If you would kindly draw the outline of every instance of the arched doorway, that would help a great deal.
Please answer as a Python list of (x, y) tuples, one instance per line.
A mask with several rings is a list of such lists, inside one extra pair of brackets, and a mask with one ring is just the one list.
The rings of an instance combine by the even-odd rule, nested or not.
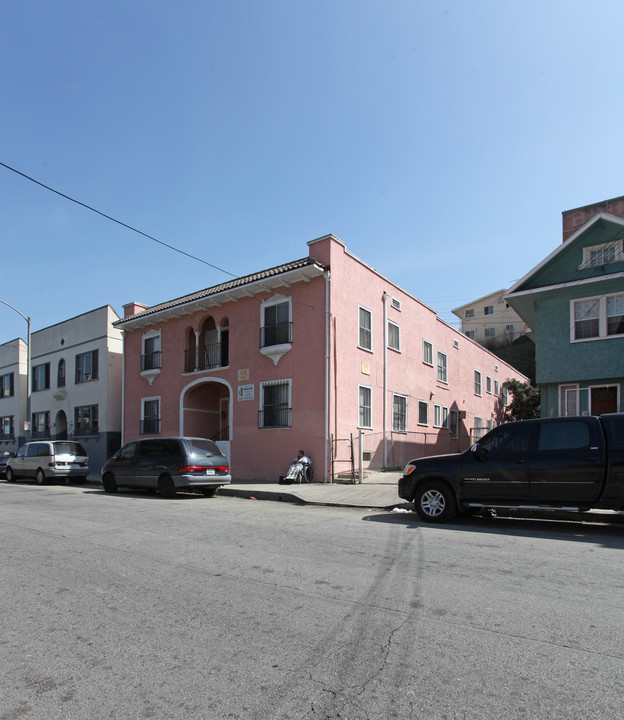
[(54, 433), (54, 439), (59, 440), (67, 440), (68, 438), (67, 418), (65, 412), (61, 410), (57, 414), (55, 418), (54, 425), (55, 432)]
[(208, 438), (214, 440), (226, 456), (230, 459), (230, 444), (232, 437), (232, 390), (230, 384), (221, 379), (211, 378), (201, 378), (186, 386), (181, 394), (180, 421), (180, 434), (186, 436)]

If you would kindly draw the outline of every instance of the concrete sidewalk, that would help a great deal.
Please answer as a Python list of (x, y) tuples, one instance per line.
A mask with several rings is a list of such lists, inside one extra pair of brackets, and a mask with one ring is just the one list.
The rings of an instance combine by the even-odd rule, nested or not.
[(402, 472), (367, 471), (362, 483), (351, 484), (343, 481), (331, 483), (310, 483), (285, 485), (274, 483), (235, 482), (219, 489), (219, 495), (287, 502), (355, 507), (390, 509), (397, 506), (412, 506), (398, 496), (397, 484)]

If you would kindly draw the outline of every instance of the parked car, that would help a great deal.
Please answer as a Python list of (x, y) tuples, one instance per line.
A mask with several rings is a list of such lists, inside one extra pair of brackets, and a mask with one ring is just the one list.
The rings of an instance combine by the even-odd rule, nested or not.
[(6, 475), (7, 482), (12, 482), (17, 478), (34, 479), (39, 485), (51, 480), (62, 479), (77, 482), (85, 482), (89, 472), (89, 459), (87, 453), (81, 444), (77, 442), (64, 440), (62, 441), (35, 441), (29, 442), (19, 448), (15, 456), (7, 460)]
[(599, 416), (587, 416), (525, 420), (500, 425), (481, 438), (471, 449), (459, 454), (418, 458), (407, 464), (398, 485), (398, 496), (413, 503), (421, 519), (430, 522), (445, 522), (456, 513), (470, 513), (482, 508), (519, 508), (585, 511), (592, 508), (624, 511), (624, 412)]
[(199, 490), (206, 496), (213, 496), (219, 487), (231, 483), (229, 463), (226, 457), (214, 442), (208, 439), (185, 437), (167, 437), (140, 439), (126, 444), (106, 462), (101, 471), (102, 484), (106, 492), (113, 493), (120, 487), (127, 487), (157, 490), (162, 497), (173, 498), (179, 489)]
[(7, 463), (10, 458), (15, 457), (15, 452), (6, 451), (1, 453), (0, 454), (0, 477), (6, 477), (6, 469)]

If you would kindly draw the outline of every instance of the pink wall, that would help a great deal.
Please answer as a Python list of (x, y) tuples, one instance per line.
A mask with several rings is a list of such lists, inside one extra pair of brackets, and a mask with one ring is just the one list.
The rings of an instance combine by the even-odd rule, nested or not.
[[(438, 319), (433, 311), (348, 252), (344, 244), (331, 235), (309, 243), (309, 256), (330, 267), (329, 294), (330, 322), (329, 345), (326, 345), (326, 280), (320, 275), (309, 280), (286, 283), (277, 292), (292, 299), (292, 347), (277, 363), (260, 353), (261, 302), (270, 299), (274, 293), (263, 292), (162, 322), (158, 313), (145, 317), (146, 326), (138, 328), (132, 319), (125, 326), (124, 442), (140, 437), (141, 400), (157, 396), (161, 402), (161, 435), (196, 434), (211, 436), (224, 423), (230, 423), (231, 463), (233, 478), (276, 482), (300, 447), (313, 458), (317, 479), (332, 477), (328, 453), (326, 477), (326, 421), (329, 437), (343, 439), (358, 435), (358, 385), (372, 388), (372, 428), (366, 428), (365, 448), (372, 454), (371, 466), (381, 467), (387, 458), (389, 465), (402, 465), (413, 456), (460, 449), (460, 441), (450, 439), (448, 429), (433, 428), (434, 404), (465, 412), (464, 435), (474, 424), (474, 416), (495, 419), (499, 399), (486, 392), (486, 375), (502, 383), (509, 377), (525, 378), (484, 349)], [(216, 326), (229, 325), (229, 366), (217, 369), (184, 373), (184, 354), (190, 330), (199, 332), (210, 315)], [(260, 384), (272, 380), (292, 380), (291, 428), (259, 430)], [(139, 373), (143, 334), (149, 330), (161, 331), (162, 368), (151, 384)], [(392, 393), (404, 394), (408, 398), (407, 433), (392, 433)], [(358, 347), (358, 309), (360, 304), (372, 312), (372, 353)], [(384, 294), (388, 294), (387, 317), (401, 327), (401, 349), (384, 351)], [(448, 383), (436, 381), (436, 351), (444, 351), (448, 359)], [(338, 444), (336, 472), (347, 469), (348, 443)], [(434, 367), (423, 363), (423, 337), (433, 344)], [(429, 403), (428, 425), (418, 424), (418, 400)], [(483, 389), (481, 398), (474, 395), (474, 369), (482, 371)], [(238, 386), (253, 386), (253, 400), (238, 400)], [(384, 387), (387, 395), (387, 444), (383, 443), (384, 417)], [(227, 419), (220, 416), (222, 396), (231, 399)], [(328, 413), (325, 409), (326, 361), (328, 369)], [(391, 307), (391, 297), (401, 302), (401, 311)]]

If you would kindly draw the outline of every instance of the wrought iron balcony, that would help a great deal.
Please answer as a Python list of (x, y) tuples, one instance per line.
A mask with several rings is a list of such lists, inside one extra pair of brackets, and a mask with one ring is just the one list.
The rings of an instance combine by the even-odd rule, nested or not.
[(260, 348), (278, 345), (288, 344), (292, 343), (292, 323), (289, 322), (272, 325), (268, 325), (260, 328)]

